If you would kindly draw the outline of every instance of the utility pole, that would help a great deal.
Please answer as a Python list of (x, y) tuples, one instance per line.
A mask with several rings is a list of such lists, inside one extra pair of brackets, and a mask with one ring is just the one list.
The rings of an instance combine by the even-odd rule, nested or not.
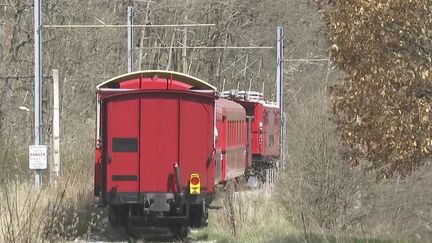
[[(142, 68), (143, 50), (144, 49), (140, 49), (139, 52), (138, 69), (139, 70), (143, 69)], [(144, 41), (146, 34), (146, 30), (147, 29), (143, 28), (141, 33), (141, 37), (139, 46), (142, 47), (144, 46)], [(144, 24), (147, 24), (148, 22), (149, 16), (149, 12), (150, 2), (147, 2), (146, 8), (146, 12), (145, 17)]]
[(52, 166), (52, 170), (54, 178), (54, 186), (57, 187), (60, 174), (60, 170), (61, 166), (60, 161), (60, 135), (59, 112), (59, 73), (57, 69), (52, 70), (53, 84), (53, 127), (52, 142), (53, 140), (52, 149), (52, 157), (53, 161)]
[(127, 23), (128, 27), (127, 28), (128, 48), (128, 72), (132, 72), (133, 68), (133, 11), (134, 7), (132, 6), (128, 6), (127, 11)]
[[(184, 31), (183, 36), (183, 46), (184, 48), (182, 50), (182, 66), (183, 73), (187, 74), (188, 73), (187, 56), (187, 48), (186, 50), (187, 44), (187, 35), (188, 29), (186, 26), (183, 31)], [(188, 0), (186, 0), (186, 4), (185, 17), (184, 22), (187, 23), (188, 17), (188, 10), (190, 1)]]
[[(42, 0), (34, 0), (34, 137), (34, 145), (42, 145), (42, 116), (41, 107), (42, 81), (42, 24), (41, 26), (42, 18), (41, 10), (42, 4), (41, 5)], [(39, 189), (42, 185), (42, 169), (35, 169), (35, 186)]]
[(280, 162), (281, 170), (284, 170), (285, 164), (285, 138), (284, 140), (285, 131), (284, 105), (284, 95), (283, 91), (284, 85), (284, 41), (283, 27), (278, 25), (277, 30), (277, 46), (276, 50), (277, 58), (277, 62), (276, 85), (276, 103), (280, 110), (280, 127), (281, 125), (280, 134), (280, 154), (281, 158)]

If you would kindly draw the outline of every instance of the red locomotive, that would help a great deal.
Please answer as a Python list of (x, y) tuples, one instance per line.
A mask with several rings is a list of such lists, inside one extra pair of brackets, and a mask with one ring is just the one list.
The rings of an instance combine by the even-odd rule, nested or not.
[(248, 116), (252, 118), (251, 125), (251, 143), (252, 165), (249, 170), (249, 176), (257, 177), (259, 181), (264, 182), (269, 181), (273, 182), (274, 178), (274, 169), (279, 166), (275, 164), (279, 161), (280, 153), (280, 111), (276, 104), (269, 102), (265, 102), (262, 94), (257, 92), (252, 92), (239, 92), (239, 95), (234, 97), (245, 109)]
[(201, 227), (207, 225), (207, 209), (213, 198), (215, 186), (245, 175), (253, 175), (265, 168), (279, 157), (279, 110), (258, 100), (220, 98), (215, 87), (197, 78), (181, 73), (165, 71), (140, 71), (123, 75), (109, 80), (97, 86), (96, 158), (95, 163), (95, 196), (99, 197), (101, 206), (109, 206), (109, 218), (113, 225), (122, 225), (137, 222), (144, 225), (170, 227), (183, 236), (187, 234), (187, 227)]

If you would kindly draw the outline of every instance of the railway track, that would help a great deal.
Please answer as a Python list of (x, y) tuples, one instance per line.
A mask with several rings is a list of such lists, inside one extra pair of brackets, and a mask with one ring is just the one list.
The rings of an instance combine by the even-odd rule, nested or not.
[(98, 225), (99, 225), (86, 239), (84, 238), (78, 239), (72, 242), (82, 242), (89, 243), (87, 242), (98, 243), (113, 242), (122, 243), (131, 242), (129, 243), (150, 242), (216, 242), (216, 240), (208, 239), (208, 235), (202, 233), (201, 229), (190, 229), (190, 233), (189, 233), (187, 238), (183, 239), (179, 237), (172, 233), (169, 229), (165, 228), (147, 227), (111, 227), (109, 221), (108, 223), (108, 218), (104, 218)]

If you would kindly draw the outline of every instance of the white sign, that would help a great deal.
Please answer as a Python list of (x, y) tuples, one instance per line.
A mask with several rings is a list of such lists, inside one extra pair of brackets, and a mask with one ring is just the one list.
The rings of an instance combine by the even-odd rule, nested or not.
[(47, 169), (47, 146), (45, 145), (30, 145), (29, 148), (29, 168), (32, 169)]

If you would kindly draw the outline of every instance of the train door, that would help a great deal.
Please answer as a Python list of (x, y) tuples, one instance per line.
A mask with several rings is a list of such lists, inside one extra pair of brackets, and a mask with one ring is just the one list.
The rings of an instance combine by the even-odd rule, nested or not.
[(222, 111), (220, 110), (217, 115), (216, 120), (216, 125), (217, 135), (216, 144), (215, 149), (216, 147), (215, 160), (215, 184), (216, 184), (222, 181), (222, 160), (223, 160), (222, 156), (222, 151), (223, 147), (222, 142), (225, 137), (223, 131), (222, 115)]
[(229, 146), (228, 135), (228, 122), (226, 118), (226, 117), (225, 113), (222, 117), (222, 119), (221, 134), (223, 135), (221, 138), (221, 145), (222, 149), (221, 153), (223, 154), (221, 155), (222, 161), (221, 171), (222, 170), (221, 180), (224, 181), (226, 180), (226, 173), (227, 153), (227, 147)]
[[(115, 200), (122, 198), (130, 202), (138, 202), (139, 196), (139, 145), (139, 100), (135, 99), (125, 99), (120, 97), (115, 99), (109, 100), (106, 105), (106, 147), (105, 151), (106, 169), (106, 191), (108, 194), (108, 198), (116, 198)], [(111, 202), (114, 203), (122, 203), (120, 202)]]
[(179, 161), (179, 103), (178, 99), (172, 98), (163, 98), (149, 95), (141, 99), (141, 130), (140, 132), (141, 142), (140, 146), (141, 150), (140, 188), (141, 192), (173, 192), (176, 190), (175, 183), (175, 177), (174, 164)]
[(210, 172), (214, 167), (211, 162), (213, 151), (213, 110), (212, 101), (207, 98), (194, 97), (189, 94), (185, 96), (179, 94), (175, 95), (167, 93), (157, 93), (155, 94), (147, 94), (146, 97), (141, 99), (141, 122), (140, 135), (141, 139), (140, 148), (140, 191), (143, 193), (170, 193), (177, 192), (177, 182), (174, 168), (174, 164), (178, 163), (182, 181), (181, 185), (183, 190), (188, 186), (191, 174), (199, 174), (201, 181), (201, 188), (207, 191), (207, 184), (212, 185), (214, 178)]
[(215, 178), (213, 158), (214, 159), (213, 143), (214, 133), (214, 115), (213, 100), (203, 99), (199, 97), (189, 98), (180, 100), (180, 136), (180, 163), (183, 163), (182, 168), (187, 185), (192, 173), (200, 175), (201, 181), (201, 190), (204, 192), (211, 192), (212, 190)]

